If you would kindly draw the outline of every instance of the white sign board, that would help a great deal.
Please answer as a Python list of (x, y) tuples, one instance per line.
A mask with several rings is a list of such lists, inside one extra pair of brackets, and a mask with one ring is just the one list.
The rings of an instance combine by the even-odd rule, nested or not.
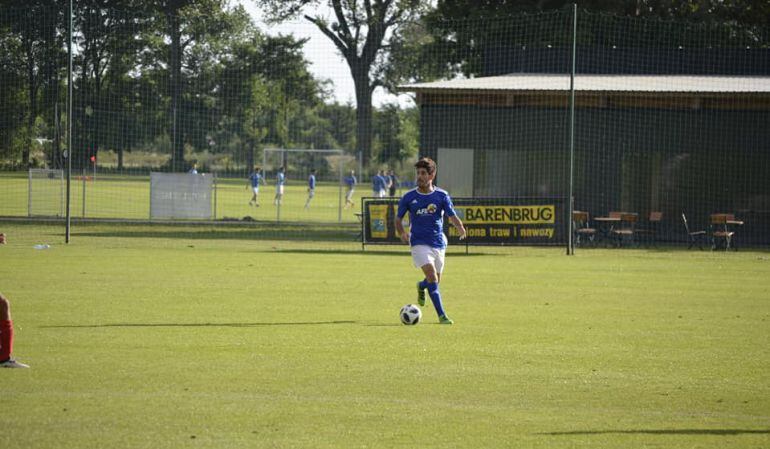
[(212, 194), (213, 176), (204, 174), (176, 173), (164, 173), (152, 172), (151, 177), (150, 219), (212, 219)]

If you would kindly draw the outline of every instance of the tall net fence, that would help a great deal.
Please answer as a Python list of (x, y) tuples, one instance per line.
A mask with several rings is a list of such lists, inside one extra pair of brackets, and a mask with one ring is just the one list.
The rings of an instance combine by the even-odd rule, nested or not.
[[(439, 23), (449, 43), (446, 55), (475, 77), (406, 85), (405, 89), (416, 92), (421, 112), (421, 150), (439, 161), (438, 184), (455, 191), (461, 176), (460, 192), (485, 199), (469, 210), (484, 236), (505, 227), (515, 232), (550, 227), (529, 219), (515, 220), (515, 204), (556, 205), (556, 228), (566, 225), (568, 207), (559, 208), (559, 199), (567, 200), (572, 192), (581, 242), (611, 245), (690, 241), (690, 232), (705, 230), (707, 243), (725, 244), (711, 239), (715, 231), (724, 232), (724, 223), (714, 216), (726, 216), (737, 241), (748, 244), (768, 244), (770, 184), (764, 174), (770, 169), (770, 135), (766, 123), (770, 123), (770, 57), (767, 28), (742, 27), (732, 23), (695, 23), (621, 17), (578, 11), (576, 21), (573, 185), (570, 191), (570, 76), (572, 60), (573, 12), (561, 11), (556, 13), (518, 16), (501, 19)], [(461, 165), (447, 174), (443, 167)], [(683, 215), (689, 219), (689, 232), (684, 224)]]
[[(395, 44), (386, 66), (407, 73), (399, 88), (414, 95), (415, 102), (376, 104), (370, 121), (373, 139), (370, 153), (363, 155), (357, 142), (357, 104), (340, 102), (332, 84), (313, 73), (307, 52), (316, 47), (299, 36), (268, 34), (241, 8), (202, 10), (111, 9), (75, 2), (72, 117), (67, 117), (67, 14), (63, 6), (0, 9), (0, 207), (0, 217), (62, 216), (47, 189), (57, 182), (28, 169), (64, 170), (70, 156), (73, 170), (70, 201), (72, 217), (147, 221), (189, 219), (166, 213), (153, 214), (153, 173), (188, 174), (210, 180), (210, 220), (220, 223), (237, 221), (261, 228), (267, 236), (284, 237), (286, 225), (337, 227), (339, 233), (308, 231), (299, 237), (353, 239), (360, 229), (362, 197), (374, 196), (371, 180), (378, 171), (394, 169), (397, 195), (414, 186), (411, 165), (420, 154), (438, 161), (437, 185), (450, 191), (474, 236), (470, 243), (566, 244), (571, 224), (570, 207), (587, 215), (577, 226), (596, 230), (591, 239), (623, 243), (621, 215), (636, 215), (630, 240), (681, 243), (690, 240), (681, 216), (686, 215), (691, 231), (711, 229), (713, 214), (726, 214), (739, 225), (736, 242), (753, 245), (770, 244), (770, 35), (766, 27), (724, 22), (699, 23), (597, 14), (579, 10), (576, 19), (575, 86), (574, 117), (569, 108), (574, 14), (570, 10), (463, 21), (431, 20), (416, 23), (401, 34), (402, 42), (422, 44), (397, 54)], [(284, 166), (283, 198), (276, 202), (277, 171)], [(170, 184), (184, 199), (187, 178)], [(349, 70), (333, 53), (325, 63)], [(352, 201), (345, 201), (353, 175), (357, 178)], [(66, 148), (67, 121), (72, 123), (72, 148)], [(307, 188), (311, 173), (317, 182), (312, 197)], [(253, 174), (260, 169), (256, 199)], [(306, 23), (294, 29), (315, 29)], [(574, 141), (569, 138), (574, 118)]]
[[(712, 225), (712, 214), (733, 214), (745, 225), (734, 228), (741, 242), (767, 244), (770, 221), (770, 184), (764, 175), (770, 168), (770, 134), (764, 124), (770, 120), (770, 59), (768, 30), (736, 27), (733, 23), (682, 23), (614, 17), (582, 12), (578, 16), (578, 30), (587, 30), (578, 36), (578, 84), (575, 145), (575, 208), (606, 216), (613, 211), (631, 211), (639, 214), (638, 227), (660, 233), (660, 239), (677, 242), (686, 236), (681, 214), (689, 218), (693, 230), (708, 230)], [(601, 88), (584, 86), (588, 82), (602, 83)], [(663, 214), (660, 223), (653, 218), (656, 212)]]

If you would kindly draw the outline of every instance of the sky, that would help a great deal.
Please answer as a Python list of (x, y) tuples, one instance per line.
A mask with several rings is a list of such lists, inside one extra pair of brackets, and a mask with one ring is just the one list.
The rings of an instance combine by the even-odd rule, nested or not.
[[(355, 96), (354, 85), (347, 64), (329, 38), (319, 31), (316, 26), (305, 20), (300, 18), (274, 26), (266, 26), (262, 18), (262, 13), (252, 0), (236, 0), (236, 4), (241, 4), (263, 31), (270, 35), (284, 34), (292, 34), (299, 38), (310, 38), (304, 47), (305, 57), (311, 63), (310, 70), (317, 79), (330, 79), (333, 83), (333, 95), (337, 102), (344, 104), (349, 103), (355, 106)], [(414, 102), (411, 96), (403, 94), (398, 96), (389, 94), (381, 88), (377, 88), (373, 95), (373, 105), (378, 106), (390, 103), (397, 103), (403, 107), (414, 107)], [(330, 17), (334, 14), (327, 6), (316, 7)]]

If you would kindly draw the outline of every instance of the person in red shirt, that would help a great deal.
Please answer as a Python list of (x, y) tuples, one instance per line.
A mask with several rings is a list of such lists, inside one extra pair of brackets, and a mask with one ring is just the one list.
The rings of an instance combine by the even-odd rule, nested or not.
[(13, 341), (13, 324), (11, 318), (10, 307), (10, 303), (8, 299), (0, 293), (0, 368), (29, 368), (29, 366), (14, 360), (11, 357)]

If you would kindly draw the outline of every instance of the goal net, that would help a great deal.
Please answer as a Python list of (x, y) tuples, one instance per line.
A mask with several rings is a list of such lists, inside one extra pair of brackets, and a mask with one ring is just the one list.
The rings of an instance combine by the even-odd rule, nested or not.
[(28, 216), (54, 216), (59, 217), (64, 216), (65, 193), (66, 189), (64, 180), (63, 171), (59, 169), (30, 169), (28, 176)]

